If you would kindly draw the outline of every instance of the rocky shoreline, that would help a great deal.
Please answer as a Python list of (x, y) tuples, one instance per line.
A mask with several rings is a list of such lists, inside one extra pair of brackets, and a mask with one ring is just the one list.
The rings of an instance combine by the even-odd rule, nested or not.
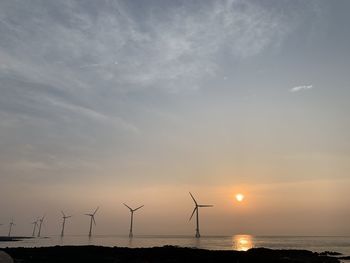
[(131, 262), (135, 263), (142, 262), (183, 262), (238, 262), (242, 263), (249, 262), (265, 262), (302, 263), (306, 262), (317, 263), (333, 263), (340, 262), (337, 258), (327, 254), (317, 253), (305, 250), (275, 250), (263, 248), (254, 248), (247, 251), (224, 251), (208, 250), (192, 248), (185, 248), (173, 246), (169, 246), (149, 248), (131, 248), (113, 247), (91, 246), (56, 246), (52, 247), (30, 248), (6, 248), (0, 249), (8, 254), (13, 258), (14, 262), (29, 263), (59, 262), (78, 263), (82, 262), (86, 263), (99, 262)]

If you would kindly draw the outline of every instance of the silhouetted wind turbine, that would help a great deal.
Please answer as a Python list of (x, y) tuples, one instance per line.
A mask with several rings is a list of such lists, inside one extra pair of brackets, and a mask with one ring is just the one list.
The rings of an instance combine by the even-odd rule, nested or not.
[(38, 224), (38, 218), (33, 222), (31, 223), (34, 225), (33, 228), (32, 236), (34, 237), (35, 235), (35, 231)]
[(39, 219), (39, 226), (38, 235), (36, 236), (40, 237), (41, 235), (41, 230), (42, 226), (45, 216), (45, 214), (43, 217)]
[(90, 216), (90, 224), (89, 233), (89, 237), (91, 237), (92, 231), (92, 224), (93, 222), (95, 226), (96, 224), (95, 219), (94, 217), (99, 208), (98, 206), (95, 211), (91, 214), (86, 214), (84, 215)]
[(8, 237), (12, 236), (11, 235), (12, 227), (15, 225), (12, 218), (11, 221), (9, 224), (9, 228)]
[(191, 220), (195, 212), (196, 212), (196, 232), (195, 237), (198, 238), (200, 237), (199, 226), (199, 208), (202, 207), (213, 207), (213, 205), (199, 205), (191, 193), (190, 191), (190, 195), (193, 200), (195, 204), (195, 207), (193, 211), (189, 220)]
[(144, 205), (141, 206), (135, 209), (133, 209), (124, 203), (125, 206), (130, 210), (131, 214), (130, 230), (129, 235), (130, 238), (133, 237), (133, 231), (132, 233), (133, 227), (133, 216), (134, 212), (143, 207)]
[(63, 218), (62, 226), (61, 237), (65, 236), (64, 235), (65, 223), (66, 219), (71, 217), (73, 216), (66, 216), (62, 210), (61, 212), (63, 216), (62, 218)]

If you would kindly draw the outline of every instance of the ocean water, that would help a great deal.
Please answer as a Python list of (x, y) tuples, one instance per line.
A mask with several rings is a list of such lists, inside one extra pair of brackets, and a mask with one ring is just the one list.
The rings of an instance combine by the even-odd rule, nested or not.
[(204, 236), (199, 239), (189, 236), (136, 236), (132, 238), (125, 236), (111, 236), (102, 235), (89, 238), (86, 236), (66, 236), (62, 238), (55, 236), (50, 237), (25, 239), (20, 241), (10, 242), (0, 242), (0, 247), (36, 247), (62, 245), (91, 245), (127, 247), (135, 248), (136, 247), (149, 247), (169, 245), (184, 247), (191, 247), (215, 250), (247, 250), (254, 247), (263, 247), (275, 249), (307, 249), (315, 252), (332, 251), (343, 253), (345, 255), (350, 255), (350, 237), (310, 236), (259, 236), (245, 235), (223, 236)]

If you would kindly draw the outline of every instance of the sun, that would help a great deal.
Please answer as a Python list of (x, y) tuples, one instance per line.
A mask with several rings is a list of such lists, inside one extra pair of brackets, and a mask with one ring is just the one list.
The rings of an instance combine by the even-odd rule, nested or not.
[(239, 193), (238, 195), (237, 193), (235, 197), (238, 202), (242, 202), (244, 199), (244, 195)]

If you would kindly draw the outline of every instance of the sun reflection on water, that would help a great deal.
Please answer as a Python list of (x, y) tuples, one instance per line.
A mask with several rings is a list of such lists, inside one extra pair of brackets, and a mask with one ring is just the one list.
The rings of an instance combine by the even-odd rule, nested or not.
[(234, 237), (233, 235), (232, 245), (234, 250), (242, 251), (246, 251), (254, 246), (253, 241), (253, 237), (250, 235), (235, 235)]

